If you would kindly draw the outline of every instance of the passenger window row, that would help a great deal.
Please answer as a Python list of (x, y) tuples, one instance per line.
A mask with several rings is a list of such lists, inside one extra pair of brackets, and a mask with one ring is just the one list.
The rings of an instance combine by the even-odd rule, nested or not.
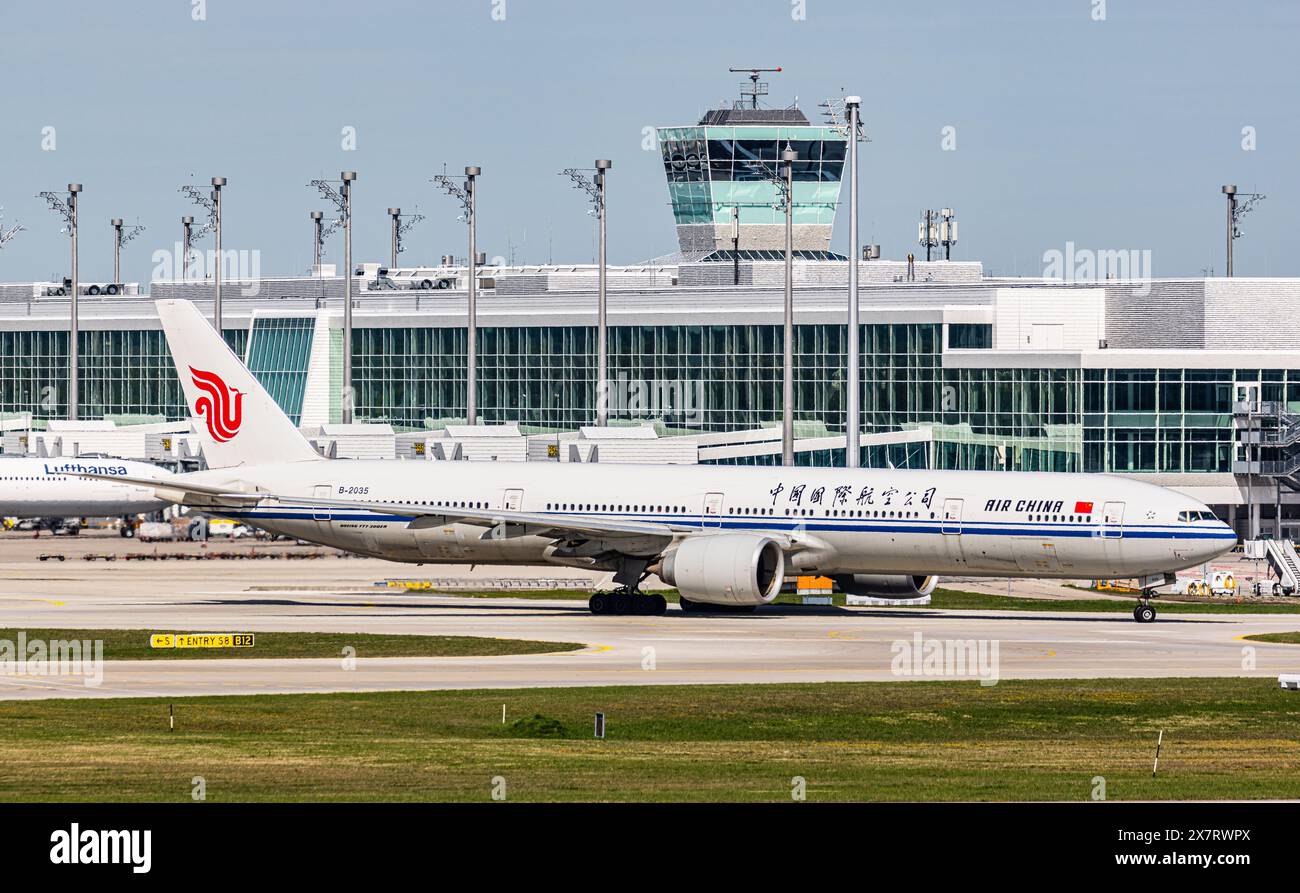
[(627, 512), (683, 514), (687, 513), (686, 507), (677, 506), (645, 505), (600, 504), (546, 503), (546, 510), (593, 512)]
[[(485, 510), (489, 508), (488, 503), (480, 501), (453, 501), (431, 500), (406, 500), (402, 504), (411, 505), (422, 505), (440, 508), (452, 509), (456, 508), (479, 509)], [(363, 499), (362, 502), (381, 503), (389, 500), (377, 499)]]

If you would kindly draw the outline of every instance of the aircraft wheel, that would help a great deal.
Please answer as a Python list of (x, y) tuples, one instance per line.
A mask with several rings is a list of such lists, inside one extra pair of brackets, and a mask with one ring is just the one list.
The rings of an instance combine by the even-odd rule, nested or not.
[(594, 615), (606, 615), (612, 613), (613, 606), (611, 596), (606, 593), (596, 593), (591, 596), (589, 600), (589, 610)]
[(633, 596), (633, 613), (640, 616), (661, 616), (666, 612), (667, 604), (663, 596), (655, 594), (649, 595), (643, 595)]
[(1149, 623), (1154, 622), (1156, 615), (1156, 611), (1154, 607), (1148, 604), (1143, 604), (1137, 606), (1134, 610), (1134, 619), (1140, 623)]

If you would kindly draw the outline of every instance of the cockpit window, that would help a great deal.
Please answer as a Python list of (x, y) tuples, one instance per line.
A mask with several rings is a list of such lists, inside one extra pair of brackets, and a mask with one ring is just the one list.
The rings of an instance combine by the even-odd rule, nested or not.
[(1217, 516), (1211, 511), (1183, 511), (1178, 514), (1178, 521), (1183, 522), (1208, 521), (1213, 521), (1217, 520)]

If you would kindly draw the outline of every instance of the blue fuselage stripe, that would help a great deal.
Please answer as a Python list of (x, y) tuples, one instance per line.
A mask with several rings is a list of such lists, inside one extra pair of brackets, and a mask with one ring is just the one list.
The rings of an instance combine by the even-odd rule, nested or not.
[[(1176, 528), (1169, 525), (1126, 525), (1104, 527), (1096, 524), (1029, 525), (1020, 522), (982, 521), (945, 524), (939, 521), (866, 518), (824, 518), (772, 517), (762, 520), (739, 516), (709, 516), (707, 526), (700, 516), (611, 513), (605, 514), (545, 512), (556, 517), (606, 517), (618, 520), (670, 523), (677, 525), (699, 526), (703, 529), (772, 530), (782, 531), (796, 529), (870, 533), (930, 534), (1090, 538), (1129, 538), (1234, 541), (1237, 534), (1227, 530), (1193, 529)], [(409, 522), (418, 516), (397, 514), (387, 511), (368, 511), (286, 507), (274, 509), (245, 509), (223, 511), (223, 516), (259, 520)], [(455, 509), (449, 509), (447, 515), (455, 517)]]

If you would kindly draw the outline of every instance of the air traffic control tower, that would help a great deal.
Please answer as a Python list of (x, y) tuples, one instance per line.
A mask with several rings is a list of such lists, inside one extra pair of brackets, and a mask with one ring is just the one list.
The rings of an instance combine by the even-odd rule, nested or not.
[(829, 252), (847, 146), (847, 136), (832, 126), (813, 126), (798, 107), (775, 109), (759, 107), (759, 97), (768, 93), (768, 84), (760, 81), (760, 69), (740, 69), (749, 72), (749, 83), (741, 83), (741, 98), (724, 107), (708, 110), (695, 126), (658, 127), (658, 136), (681, 253), (693, 259), (730, 260), (738, 246), (742, 260), (777, 260), (785, 246), (785, 221), (780, 188), (771, 180), (781, 175), (781, 155), (787, 145), (798, 154), (793, 169), (793, 245), (798, 257), (806, 259), (844, 259)]

